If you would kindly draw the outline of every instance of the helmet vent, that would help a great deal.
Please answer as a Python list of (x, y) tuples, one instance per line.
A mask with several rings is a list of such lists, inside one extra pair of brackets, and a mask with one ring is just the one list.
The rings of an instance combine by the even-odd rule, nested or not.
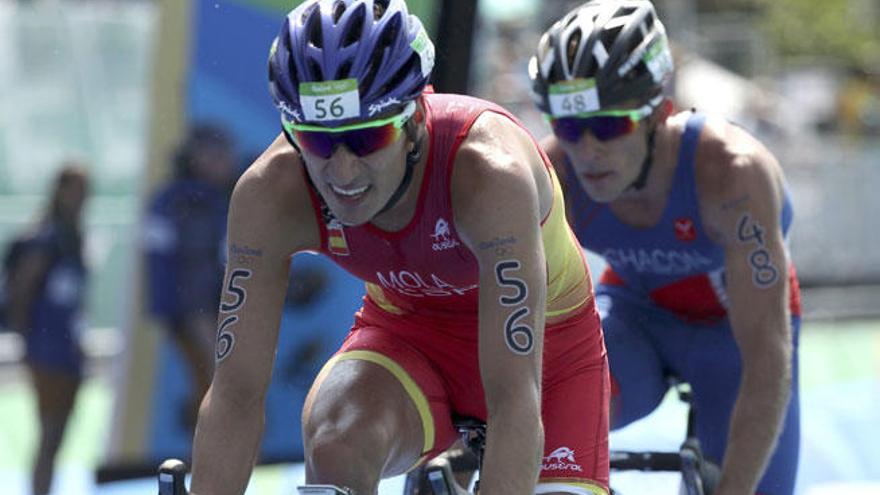
[(367, 71), (363, 78), (360, 81), (359, 91), (362, 96), (368, 93), (378, 72), (379, 67), (382, 61), (382, 55), (385, 51), (383, 50), (378, 53), (374, 53), (369, 62), (369, 66)]
[(640, 36), (632, 36), (627, 40), (626, 49), (626, 54), (632, 54), (640, 46), (644, 39), (644, 32), (640, 31)]
[[(288, 59), (288, 72), (291, 81), (295, 88), (298, 84), (299, 78), (296, 67), (294, 61), (292, 59)], [(286, 95), (289, 99), (292, 96), (288, 94)], [(285, 89), (283, 92), (287, 92)]]
[(377, 44), (377, 48), (384, 48), (393, 45), (398, 37), (401, 26), (401, 19), (400, 15), (396, 15), (388, 21)]
[[(293, 58), (288, 56), (283, 60), (286, 60), (286, 68), (291, 80), (295, 86), (298, 82), (299, 78), (296, 65)], [(280, 41), (284, 51), (288, 54), (292, 51), (290, 36), (283, 36)], [(283, 84), (278, 86), (285, 98), (290, 98), (290, 97)], [(274, 78), (274, 74), (270, 71)]]
[(321, 7), (316, 3), (309, 7), (303, 12), (300, 18), (300, 23), (303, 25), (307, 24), (309, 20), (316, 12)]
[[(365, 94), (369, 91), (388, 50), (397, 38), (401, 26), (400, 17), (399, 14), (388, 22), (380, 37), (374, 46), (372, 55), (369, 64), (369, 68), (361, 83), (361, 93)], [(403, 66), (409, 67), (408, 63)], [(389, 86), (393, 88), (394, 84)], [(398, 76), (395, 74), (394, 79)], [(382, 93), (386, 90), (383, 88)]]
[[(270, 60), (269, 65), (269, 74), (270, 90), (275, 97), (283, 101), (290, 101), (293, 99), (288, 88), (290, 85), (295, 86), (299, 83), (294, 62), (291, 58), (287, 58), (284, 69), (277, 66), (281, 65), (277, 59)], [(286, 69), (291, 84), (287, 85), (284, 80), (283, 74)]]
[(575, 59), (577, 56), (583, 33), (580, 29), (579, 29), (570, 35), (569, 41), (566, 48), (566, 58), (568, 62), (568, 66), (571, 68), (574, 67)]
[(345, 63), (341, 64), (337, 70), (335, 79), (339, 80), (340, 79), (346, 79), (351, 70), (352, 62), (347, 60)]
[(339, 20), (345, 12), (345, 8), (346, 8), (345, 4), (342, 0), (338, 0), (333, 7), (333, 12), (332, 19), (334, 24), (338, 24)]
[(389, 4), (389, 0), (375, 0), (373, 4), (373, 12), (374, 20), (376, 21), (380, 20), (387, 10)]
[(647, 76), (647, 66), (643, 63), (637, 63), (634, 67), (621, 77), (621, 80), (626, 83), (632, 82)]
[(386, 84), (382, 89), (382, 93), (388, 92), (400, 84), (409, 75), (417, 71), (421, 63), (421, 59), (417, 53), (413, 53), (407, 61), (394, 75)]
[(612, 50), (622, 28), (619, 24), (618, 26), (604, 30), (600, 35), (600, 39), (607, 52), (611, 53)]
[(319, 9), (314, 8), (306, 14), (308, 17), (306, 23), (306, 31), (308, 40), (311, 45), (317, 48), (323, 48), (323, 38), (321, 18)]
[(308, 60), (309, 71), (312, 75), (311, 80), (317, 81), (321, 81), (325, 80), (324, 75), (322, 69), (320, 65), (317, 61), (310, 57)]
[(365, 6), (361, 3), (352, 15), (351, 20), (347, 23), (346, 30), (343, 37), (342, 46), (345, 47), (349, 46), (358, 41), (361, 37), (365, 19)]

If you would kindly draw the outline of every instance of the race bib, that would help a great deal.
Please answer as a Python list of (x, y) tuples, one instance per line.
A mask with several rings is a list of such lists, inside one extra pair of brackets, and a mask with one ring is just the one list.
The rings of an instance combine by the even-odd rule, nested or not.
[(338, 120), (350, 118), (356, 118), (361, 115), (360, 102), (357, 78), (332, 81), (304, 83), (299, 84), (300, 102), (306, 121), (317, 122)]
[(553, 117), (563, 117), (590, 112), (598, 111), (600, 108), (597, 87), (594, 79), (575, 79), (568, 81), (563, 81), (551, 85), (549, 89), (549, 97), (550, 111)]

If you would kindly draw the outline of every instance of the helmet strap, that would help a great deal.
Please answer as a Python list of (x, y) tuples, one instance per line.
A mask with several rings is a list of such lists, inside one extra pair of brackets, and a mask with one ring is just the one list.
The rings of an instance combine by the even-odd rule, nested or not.
[(301, 151), (298, 145), (297, 145), (292, 137), (284, 127), (282, 124), (282, 133), (287, 141), (297, 152), (297, 153), (301, 155)]
[(422, 154), (422, 145), (423, 139), (416, 140), (413, 149), (408, 152), (406, 156), (406, 167), (404, 175), (399, 185), (386, 204), (377, 214), (378, 215), (387, 211), (397, 204), (407, 189), (411, 182), (415, 165), (421, 160)]
[(640, 172), (635, 181), (628, 187), (637, 191), (641, 190), (646, 184), (650, 170), (653, 164), (653, 156), (656, 132), (656, 123), (651, 129), (648, 135), (647, 144), (647, 153), (642, 163)]

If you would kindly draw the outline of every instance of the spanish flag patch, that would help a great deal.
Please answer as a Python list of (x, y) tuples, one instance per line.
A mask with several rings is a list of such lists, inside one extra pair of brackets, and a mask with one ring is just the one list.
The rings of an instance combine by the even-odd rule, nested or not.
[(340, 256), (346, 256), (350, 254), (342, 224), (334, 219), (327, 224), (328, 240), (328, 249), (330, 253)]

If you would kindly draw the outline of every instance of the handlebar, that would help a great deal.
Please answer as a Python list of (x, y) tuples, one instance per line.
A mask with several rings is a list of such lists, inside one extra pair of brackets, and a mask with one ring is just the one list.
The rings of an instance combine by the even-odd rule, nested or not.
[(669, 471), (673, 472), (680, 471), (682, 467), (682, 458), (679, 452), (647, 452), (613, 451), (610, 452), (610, 466), (612, 470), (658, 471)]
[(158, 495), (189, 495), (185, 485), (185, 479), (187, 472), (187, 467), (185, 463), (177, 459), (168, 459), (161, 464), (158, 470)]

